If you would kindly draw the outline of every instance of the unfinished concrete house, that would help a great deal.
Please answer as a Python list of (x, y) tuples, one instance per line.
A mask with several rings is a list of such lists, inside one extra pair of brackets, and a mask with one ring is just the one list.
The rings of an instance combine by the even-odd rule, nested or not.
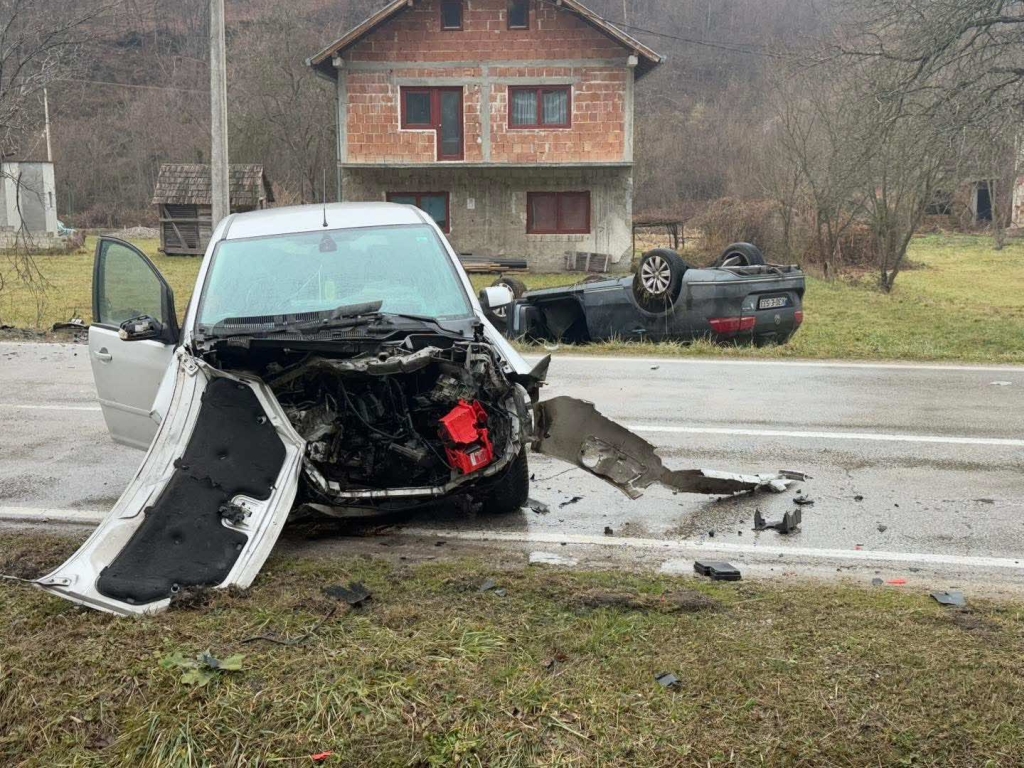
[(660, 64), (663, 57), (573, 0), (395, 0), (309, 60), (316, 73), (336, 83), (338, 134), (339, 199), (350, 201), (388, 200), (416, 205), (431, 215), (462, 254), (526, 259), (531, 269), (550, 271), (574, 266), (576, 254), (604, 254), (610, 265), (626, 266), (632, 257), (634, 83)]
[[(212, 235), (212, 180), (210, 166), (201, 164), (162, 164), (157, 178), (152, 204), (157, 208), (160, 221), (160, 250), (169, 255), (203, 255)], [(231, 164), (229, 171), (229, 193), (231, 214), (264, 208), (274, 201), (271, 186), (264, 173), (263, 165), (255, 164)]]

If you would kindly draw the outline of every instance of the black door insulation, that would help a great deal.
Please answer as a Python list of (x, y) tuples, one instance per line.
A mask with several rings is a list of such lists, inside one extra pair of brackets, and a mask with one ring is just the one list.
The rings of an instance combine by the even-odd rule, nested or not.
[(101, 572), (96, 588), (102, 595), (131, 604), (145, 604), (168, 598), (181, 588), (192, 586), (213, 586), (225, 581), (249, 537), (222, 524), (223, 509), (238, 494), (261, 500), (269, 498), (286, 458), (285, 447), (251, 388), (229, 379), (217, 377), (207, 385), (193, 432), (183, 455), (175, 462), (175, 473), (154, 504), (144, 510), (145, 519), (112, 563)]

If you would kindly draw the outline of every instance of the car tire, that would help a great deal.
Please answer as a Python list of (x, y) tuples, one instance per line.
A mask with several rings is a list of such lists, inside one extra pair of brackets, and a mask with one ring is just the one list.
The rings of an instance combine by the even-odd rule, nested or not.
[[(503, 276), (495, 280), (491, 285), (493, 287), (502, 286), (508, 288), (513, 295), (513, 301), (520, 299), (527, 291), (526, 285), (521, 281), (515, 278)], [(491, 313), (503, 327), (498, 329), (504, 331), (504, 327), (507, 327), (508, 317), (508, 308), (501, 308)]]
[(525, 283), (515, 277), (501, 276), (492, 283), (492, 287), (499, 286), (505, 286), (511, 291), (515, 299), (519, 299), (526, 293), (527, 289)]
[(638, 305), (649, 311), (664, 311), (673, 304), (679, 294), (683, 276), (689, 266), (676, 251), (669, 249), (654, 249), (644, 254), (639, 263), (633, 282), (633, 293)]
[(491, 515), (505, 515), (519, 511), (528, 501), (530, 486), (528, 459), (526, 448), (522, 447), (519, 453), (497, 480), (488, 490), (482, 501), (482, 512)]
[(737, 267), (765, 265), (766, 261), (761, 250), (751, 243), (740, 242), (729, 245), (715, 262), (714, 267), (718, 268), (726, 266), (733, 266)]

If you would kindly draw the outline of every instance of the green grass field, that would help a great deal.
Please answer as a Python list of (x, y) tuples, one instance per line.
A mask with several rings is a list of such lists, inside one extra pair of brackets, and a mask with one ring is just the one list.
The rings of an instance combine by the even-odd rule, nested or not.
[[(960, 235), (932, 235), (915, 239), (909, 257), (918, 268), (902, 273), (891, 296), (876, 291), (872, 275), (829, 282), (809, 276), (805, 302), (806, 322), (792, 342), (784, 347), (761, 349), (735, 348), (702, 343), (692, 345), (612, 343), (575, 348), (562, 346), (559, 351), (594, 354), (683, 355), (789, 358), (834, 358), (876, 360), (927, 360), (1006, 363), (1024, 363), (1024, 242), (1013, 240), (1003, 251), (995, 252), (988, 237)], [(74, 315), (90, 320), (92, 240), (82, 253), (65, 256), (40, 256), (35, 260), (46, 281), (37, 291), (12, 279), (0, 255), (0, 269), (8, 278), (0, 297), (0, 324), (42, 329)], [(138, 243), (151, 256), (174, 288), (179, 312), (185, 308), (200, 260), (157, 254), (155, 240)], [(574, 283), (581, 276), (569, 274), (523, 276), (531, 289)], [(473, 276), (477, 289), (492, 282), (491, 276)]]
[[(763, 765), (1010, 766), (1023, 763), (1024, 613), (1019, 604), (979, 601), (966, 611), (943, 609), (922, 593), (823, 584), (710, 583), (616, 572), (570, 572), (464, 559), (418, 564), (339, 554), (302, 559), (274, 554), (250, 591), (217, 594), (210, 602), (145, 619), (123, 619), (89, 611), (20, 585), (0, 581), (0, 764), (106, 766), (312, 765), (309, 755), (332, 751), (327, 766), (529, 766), (538, 765), (685, 766)], [(0, 571), (30, 577), (67, 556), (75, 541), (4, 533), (0, 538)], [(221, 673), (204, 687), (189, 684), (171, 658), (193, 658), (207, 650), (220, 659), (243, 653), (240, 671)], [(372, 601), (360, 609), (341, 608), (321, 590), (353, 579), (373, 591)], [(242, 641), (257, 634), (296, 639), (313, 630), (306, 642), (290, 646)], [(668, 671), (680, 679), (678, 689), (663, 689), (654, 678)], [(508, 591), (505, 597), (477, 590), (488, 577)]]

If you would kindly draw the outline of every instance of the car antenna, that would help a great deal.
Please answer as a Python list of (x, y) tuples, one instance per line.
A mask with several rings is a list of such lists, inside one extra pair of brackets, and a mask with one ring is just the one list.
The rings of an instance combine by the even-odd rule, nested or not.
[(328, 227), (326, 203), (326, 167), (323, 170), (322, 194), (323, 214), (323, 227), (326, 228)]

